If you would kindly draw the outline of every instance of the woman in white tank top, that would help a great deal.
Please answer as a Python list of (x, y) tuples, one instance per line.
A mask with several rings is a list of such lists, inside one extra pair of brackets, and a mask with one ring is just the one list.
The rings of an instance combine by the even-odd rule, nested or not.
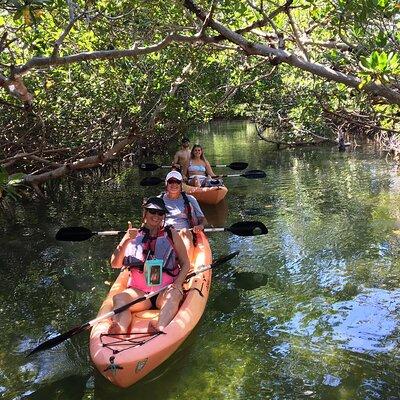
[(204, 186), (205, 181), (207, 178), (207, 176), (212, 177), (216, 176), (212, 169), (209, 162), (205, 159), (203, 150), (202, 146), (198, 145), (194, 145), (191, 151), (190, 158), (188, 164), (183, 169), (183, 173), (186, 177), (188, 184), (197, 187)]

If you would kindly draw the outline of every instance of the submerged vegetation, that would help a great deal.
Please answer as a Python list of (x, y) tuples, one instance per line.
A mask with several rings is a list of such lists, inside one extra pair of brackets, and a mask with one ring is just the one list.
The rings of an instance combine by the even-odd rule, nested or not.
[(299, 145), (341, 141), (369, 137), (377, 139), (396, 156), (399, 150), (400, 59), (400, 6), (397, 0), (357, 0), (353, 1), (289, 0), (276, 2), (260, 0), (176, 1), (77, 0), (2, 0), (0, 11), (0, 164), (7, 173), (24, 173), (23, 182), (33, 187), (39, 195), (44, 195), (43, 184), (53, 178), (59, 178), (69, 173), (103, 165), (128, 154), (135, 158), (144, 157), (150, 151), (156, 152), (172, 137), (182, 134), (188, 125), (216, 118), (246, 117), (256, 121), (260, 138), (286, 145)]

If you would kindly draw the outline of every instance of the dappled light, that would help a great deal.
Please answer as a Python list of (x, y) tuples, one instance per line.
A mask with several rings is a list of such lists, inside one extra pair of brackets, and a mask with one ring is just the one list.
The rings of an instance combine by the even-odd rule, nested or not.
[[(33, 202), (17, 206), (14, 223), (3, 220), (0, 244), (2, 279), (0, 283), (1, 307), (0, 396), (6, 400), (23, 399), (53, 400), (58, 397), (70, 400), (141, 399), (145, 400), (225, 398), (230, 399), (299, 399), (312, 398), (327, 400), (395, 399), (399, 397), (398, 344), (400, 297), (400, 213), (400, 188), (397, 172), (370, 147), (343, 154), (331, 148), (292, 149), (276, 152), (272, 144), (256, 139), (254, 125), (239, 121), (213, 123), (190, 131), (191, 139), (207, 144), (207, 157), (214, 163), (228, 164), (237, 160), (249, 161), (249, 168), (266, 171), (266, 178), (256, 180), (227, 178), (225, 182), (229, 191), (220, 209), (223, 217), (205, 208), (223, 229), (247, 220), (260, 221), (268, 228), (268, 235), (244, 236), (225, 230), (208, 234), (214, 260), (237, 251), (238, 255), (213, 269), (209, 289), (200, 276), (192, 278), (193, 288), (186, 293), (187, 301), (199, 301), (205, 310), (195, 329), (167, 360), (128, 389), (117, 388), (90, 363), (89, 335), (99, 335), (109, 324), (108, 320), (99, 322), (90, 333), (83, 332), (51, 349), (26, 357), (28, 351), (42, 342), (94, 318), (119, 274), (109, 266), (110, 256), (119, 241), (118, 236), (94, 237), (82, 242), (56, 241), (54, 236), (62, 226), (84, 226), (94, 231), (126, 230), (128, 220), (140, 225), (142, 197), (159, 193), (160, 187), (139, 187), (139, 182), (147, 173), (162, 178), (165, 171), (142, 172), (137, 167), (110, 174), (109, 181), (93, 185), (72, 181), (57, 192), (56, 199), (45, 204)], [(160, 337), (167, 344), (173, 328), (183, 333), (196, 319), (193, 309), (184, 304), (179, 315)], [(135, 334), (135, 340), (145, 340), (143, 357), (128, 372), (145, 368), (145, 360), (154, 348), (151, 340)], [(119, 354), (110, 353), (103, 359), (104, 367), (119, 374)], [(144, 326), (158, 311), (139, 312), (136, 316)], [(154, 162), (163, 166), (170, 161), (166, 155), (159, 155)], [(113, 287), (113, 294), (123, 289), (128, 275)], [(101, 309), (102, 314), (112, 309), (110, 298)], [(207, 264), (209, 259), (200, 254), (197, 264)], [(207, 304), (198, 291), (210, 292)]]

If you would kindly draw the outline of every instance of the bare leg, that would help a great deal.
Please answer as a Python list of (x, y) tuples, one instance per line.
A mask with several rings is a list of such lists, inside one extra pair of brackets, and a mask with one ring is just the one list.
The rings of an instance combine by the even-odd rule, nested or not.
[[(127, 332), (132, 319), (132, 312), (137, 312), (149, 309), (151, 306), (150, 300), (146, 300), (136, 304), (132, 306), (128, 309), (117, 314), (113, 316), (113, 322), (110, 327), (109, 333), (123, 333)], [(113, 298), (113, 309), (120, 307), (139, 297), (143, 296), (145, 293), (142, 291), (129, 288), (124, 291), (115, 295)]]
[(157, 300), (157, 307), (160, 308), (160, 312), (157, 324), (155, 325), (155, 329), (162, 332), (166, 326), (170, 323), (176, 314), (183, 296), (180, 291), (174, 287), (170, 287), (160, 294)]
[(193, 259), (194, 248), (192, 231), (186, 228), (179, 230), (179, 234), (183, 241), (190, 261)]
[(198, 178), (199, 177), (195, 177), (191, 179), (190, 179), (188, 183), (192, 186), (199, 187), (201, 186), (200, 181)]

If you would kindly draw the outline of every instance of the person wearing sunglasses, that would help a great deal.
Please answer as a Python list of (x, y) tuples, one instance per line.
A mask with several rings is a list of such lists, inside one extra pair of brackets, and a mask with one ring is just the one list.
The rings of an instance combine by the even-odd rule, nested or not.
[(117, 308), (141, 296), (164, 287), (167, 288), (156, 296), (136, 304), (129, 309), (114, 316), (108, 333), (125, 333), (131, 323), (132, 313), (154, 308), (161, 309), (157, 323), (149, 327), (149, 331), (163, 331), (164, 327), (168, 325), (175, 315), (183, 296), (182, 286), (190, 267), (190, 263), (183, 240), (175, 229), (165, 225), (165, 218), (168, 211), (163, 199), (159, 197), (151, 197), (143, 204), (143, 220), (141, 228), (133, 228), (129, 221), (127, 231), (111, 257), (111, 267), (116, 268), (129, 268), (130, 275), (126, 289), (113, 297), (113, 309)]
[(177, 230), (182, 238), (187, 250), (190, 259), (191, 259), (196, 241), (195, 236), (196, 232), (203, 230), (207, 222), (198, 202), (193, 196), (189, 195), (182, 191), (182, 186), (183, 176), (177, 171), (170, 171), (165, 178), (165, 192), (159, 196), (163, 199), (168, 212), (166, 219), (166, 224), (171, 225)]

